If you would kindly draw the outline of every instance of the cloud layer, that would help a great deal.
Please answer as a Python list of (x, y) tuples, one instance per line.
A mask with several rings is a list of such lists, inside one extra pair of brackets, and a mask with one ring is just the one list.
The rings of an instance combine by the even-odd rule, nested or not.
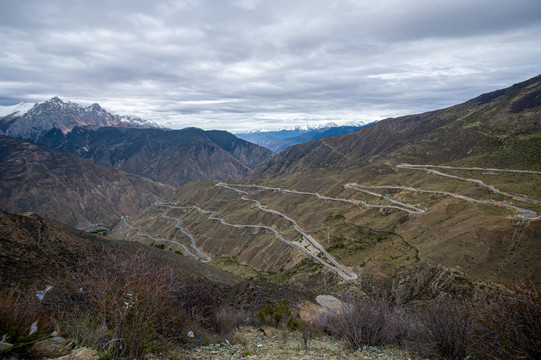
[(175, 128), (190, 126), (236, 130), (358, 120), (368, 121), (440, 108), (466, 100), (483, 92), (504, 87), (540, 74), (541, 44), (541, 3), (537, 0), (416, 0), (412, 1), (376, 0), (175, 0), (165, 1), (3, 0), (0, 5), (0, 105), (9, 105), (23, 101), (41, 101), (53, 96), (80, 102), (98, 102), (104, 107), (117, 113), (135, 115)]

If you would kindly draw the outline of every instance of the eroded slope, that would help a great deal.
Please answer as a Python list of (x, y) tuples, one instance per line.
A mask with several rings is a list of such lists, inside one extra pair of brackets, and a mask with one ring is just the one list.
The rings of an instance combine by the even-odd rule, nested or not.
[(0, 208), (6, 211), (17, 213), (31, 211), (47, 218), (56, 220), (72, 226), (82, 228), (92, 224), (113, 225), (123, 214), (135, 214), (146, 208), (173, 189), (169, 186), (118, 170), (95, 164), (76, 156), (58, 152), (45, 147), (18, 139), (0, 135)]

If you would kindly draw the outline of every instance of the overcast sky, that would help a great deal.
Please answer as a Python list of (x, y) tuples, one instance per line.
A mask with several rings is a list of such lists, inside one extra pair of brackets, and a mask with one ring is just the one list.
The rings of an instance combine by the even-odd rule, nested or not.
[(437, 109), (465, 101), (484, 92), (506, 87), (541, 73), (541, 0), (145, 0), (0, 0), (0, 105), (11, 105), (22, 101), (39, 102), (54, 96), (84, 104), (96, 102), (113, 113), (135, 115), (176, 129), (189, 126), (236, 131), (264, 127), (282, 128), (295, 125), (368, 121)]

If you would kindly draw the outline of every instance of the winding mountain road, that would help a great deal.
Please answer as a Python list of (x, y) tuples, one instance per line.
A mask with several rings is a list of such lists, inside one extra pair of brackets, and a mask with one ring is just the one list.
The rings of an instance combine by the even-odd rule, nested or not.
[[(349, 280), (353, 280), (357, 279), (357, 275), (337, 262), (314, 238), (301, 229), (295, 220), (276, 210), (268, 209), (257, 200), (253, 199), (247, 197), (248, 193), (228, 185), (226, 183), (220, 182), (214, 186), (235, 191), (241, 195), (241, 200), (246, 201), (254, 202), (260, 210), (280, 216), (292, 224), (295, 230), (309, 243), (317, 250), (317, 252), (311, 251), (306, 248), (301, 244), (287, 240), (276, 230), (269, 226), (261, 225), (253, 225), (235, 224), (229, 223), (222, 218), (215, 216), (216, 211), (206, 210), (196, 206), (174, 206), (169, 203), (157, 203), (156, 206), (164, 206), (177, 209), (194, 209), (202, 213), (209, 215), (207, 219), (217, 221), (226, 226), (237, 228), (252, 228), (265, 229), (271, 231), (277, 238), (285, 243), (298, 249), (311, 257), (323, 265), (332, 270), (345, 279)], [(328, 262), (319, 257), (320, 254), (327, 258)]]
[[(427, 193), (442, 194), (467, 201), (492, 205), (508, 208), (520, 213), (517, 216), (523, 219), (530, 220), (536, 220), (541, 219), (541, 215), (532, 210), (519, 207), (515, 205), (489, 200), (481, 200), (454, 193), (442, 191), (424, 190), (401, 186), (375, 186), (361, 185), (354, 183), (345, 183), (344, 188), (352, 189), (358, 191), (386, 200), (397, 205), (375, 205), (359, 200), (328, 197), (317, 193), (270, 187), (259, 185), (234, 185), (238, 187), (251, 188), (256, 188), (299, 195), (313, 196), (321, 200), (340, 202), (370, 207), (385, 208), (395, 208), (407, 212), (417, 214), (423, 214), (425, 210), (397, 201), (388, 196), (367, 190), (368, 189), (395, 189)], [(541, 203), (540, 200), (529, 198), (525, 196), (503, 192), (491, 185), (486, 184), (481, 180), (462, 177), (441, 172), (433, 169), (438, 168), (454, 170), (470, 170), (521, 173), (541, 174), (539, 171), (519, 170), (485, 168), (467, 167), (438, 166), (434, 165), (422, 165), (400, 164), (398, 168), (421, 170), (437, 175), (477, 184), (487, 188), (494, 193), (500, 194), (506, 196), (519, 200), (537, 203)], [(234, 190), (238, 190), (222, 182), (221, 185)]]
[[(313, 196), (321, 200), (328, 201), (333, 201), (347, 203), (355, 205), (360, 205), (368, 207), (381, 208), (393, 208), (411, 213), (424, 213), (424, 210), (397, 201), (383, 195), (359, 188), (365, 186), (354, 183), (347, 183), (343, 187), (363, 192), (373, 196), (378, 197), (399, 205), (400, 206), (386, 205), (380, 205), (370, 204), (364, 201), (360, 200), (330, 197), (310, 192), (301, 191), (278, 188), (269, 187), (258, 185), (234, 185), (240, 187), (257, 188), (285, 193), (300, 195)], [(230, 185), (225, 184), (230, 188)]]
[(435, 168), (455, 170), (464, 170), (487, 171), (500, 172), (523, 173), (527, 173), (541, 175), (541, 171), (525, 170), (503, 169), (491, 168), (469, 167), (457, 167), (441, 165), (430, 165), (426, 164), (420, 165), (413, 165), (404, 163), (396, 166), (398, 167), (409, 168)]
[(128, 240), (123, 232), (123, 224), (132, 229), (137, 231), (135, 234), (155, 241), (172, 243), (180, 246), (184, 249), (187, 254), (193, 257), (202, 262), (210, 262), (211, 258), (204, 254), (196, 247), (194, 238), (184, 230), (184, 228), (180, 226), (180, 221), (178, 218), (172, 217), (165, 215), (167, 213), (167, 209), (165, 212), (161, 214), (161, 217), (176, 220), (176, 224), (175, 227), (181, 230), (182, 233), (188, 237), (191, 241), (191, 247), (198, 255), (192, 253), (188, 249), (184, 244), (172, 240), (153, 237), (151, 235), (145, 234), (141, 232), (141, 228), (133, 226), (128, 223), (128, 216), (123, 216), (120, 225), (119, 231), (121, 236), (124, 240)]
[[(475, 168), (456, 167), (446, 166), (422, 165), (401, 164), (396, 167), (425, 171), (440, 176), (447, 177), (463, 181), (474, 183), (487, 188), (492, 192), (519, 200), (537, 203), (541, 204), (540, 200), (530, 198), (520, 195), (503, 192), (491, 185), (486, 184), (481, 180), (468, 178), (464, 178), (459, 176), (443, 173), (432, 168), (441, 168), (453, 170), (469, 170), (507, 172), (541, 174), (541, 172), (534, 171), (501, 169)], [(418, 189), (402, 187), (396, 187), (394, 188), (422, 192), (430, 192), (443, 194), (468, 201), (489, 204), (509, 208), (522, 213), (516, 216), (529, 220), (536, 220), (541, 219), (541, 215), (532, 210), (526, 209), (513, 205), (505, 203), (488, 200), (481, 200), (475, 199), (458, 194), (456, 194), (440, 191), (418, 190)]]

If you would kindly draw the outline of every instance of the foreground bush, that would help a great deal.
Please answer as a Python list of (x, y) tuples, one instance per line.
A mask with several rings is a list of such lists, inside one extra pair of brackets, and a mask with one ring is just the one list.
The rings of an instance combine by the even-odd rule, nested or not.
[(408, 347), (415, 352), (425, 357), (437, 359), (464, 359), (468, 356), (472, 343), (472, 316), (473, 312), (471, 306), (462, 299), (457, 299), (435, 300), (420, 308), (413, 320), (417, 322), (418, 326), (416, 332), (412, 334), (408, 342)]
[(541, 292), (531, 283), (524, 283), (511, 290), (503, 289), (486, 291), (481, 294), (479, 310), (475, 315), (473, 330), (473, 343), (471, 349), (472, 357), (480, 359), (541, 359)]
[(173, 339), (179, 340), (185, 332), (186, 313), (183, 301), (184, 297), (184, 287), (180, 274), (170, 266), (155, 264), (146, 253), (140, 252), (130, 255), (122, 255), (107, 251), (103, 255), (85, 260), (77, 269), (54, 281), (54, 288), (44, 301), (48, 306), (52, 314), (59, 320), (68, 336), (75, 338), (80, 344), (87, 345), (100, 350), (112, 357), (140, 357), (150, 350), (155, 342)]
[(229, 335), (235, 331), (239, 326), (244, 325), (254, 325), (253, 314), (247, 311), (235, 309), (235, 308), (226, 306), (222, 306), (216, 313), (216, 317), (215, 332), (221, 336)]
[(319, 326), (326, 331), (345, 341), (350, 349), (355, 350), (365, 345), (374, 346), (382, 345), (392, 343), (396, 340), (396, 334), (402, 331), (396, 328), (398, 321), (393, 321), (394, 308), (391, 303), (381, 297), (366, 298), (358, 298), (348, 296), (343, 299), (343, 304), (337, 311), (330, 311), (322, 315), (319, 320)]
[(291, 311), (289, 307), (285, 302), (285, 300), (280, 300), (276, 306), (274, 306), (268, 302), (264, 305), (256, 315), (260, 322), (266, 324), (273, 324), (278, 327), (283, 321), (287, 321), (291, 316)]
[[(212, 342), (219, 340), (210, 334), (210, 329), (222, 335), (229, 334), (235, 327), (255, 317), (234, 307), (217, 308), (219, 293), (206, 287), (204, 282), (189, 281), (170, 265), (155, 263), (147, 253), (123, 254), (106, 252), (87, 259), (60, 278), (51, 279), (52, 291), (42, 291), (43, 301), (38, 300), (35, 290), (0, 295), (0, 335), (7, 334), (20, 350), (41, 337), (50, 335), (54, 326), (81, 345), (86, 345), (100, 351), (103, 358), (141, 358), (148, 352), (169, 342), (199, 345), (205, 343), (205, 331)], [(509, 290), (502, 288), (479, 292), (475, 299), (448, 298), (410, 307), (395, 305), (384, 296), (361, 298), (346, 296), (340, 309), (321, 315), (317, 322), (320, 330), (326, 331), (345, 341), (352, 351), (364, 346), (398, 345), (424, 357), (435, 359), (477, 360), (492, 359), (541, 359), (541, 294), (530, 282)], [(287, 329), (301, 331), (306, 349), (313, 324), (307, 324), (294, 315), (284, 300), (276, 304), (265, 304), (255, 316), (258, 321)], [(30, 336), (29, 330), (36, 321), (39, 330)], [(188, 331), (201, 335), (187, 339)]]
[[(217, 306), (219, 293), (204, 282), (196, 281), (183, 275), (174, 267), (166, 263), (157, 263), (150, 253), (140, 251), (132, 254), (104, 251), (81, 261), (75, 269), (67, 270), (61, 277), (47, 278), (47, 291), (41, 291), (39, 299), (33, 289), (19, 290), (19, 295), (0, 294), (0, 337), (5, 334), (17, 346), (8, 351), (14, 351), (28, 344), (29, 348), (36, 339), (49, 337), (55, 328), (58, 334), (75, 340), (77, 344), (97, 349), (101, 358), (141, 358), (149, 351), (176, 345), (196, 344), (219, 340), (211, 332), (216, 331), (225, 333), (229, 331), (226, 314), (218, 312)], [(39, 330), (30, 336), (28, 331), (36, 321)], [(197, 337), (189, 337), (188, 333), (195, 333)]]
[(399, 345), (424, 358), (455, 360), (469, 359), (474, 360), (541, 359), (541, 293), (529, 282), (511, 290), (499, 289), (480, 292), (475, 299), (449, 298), (430, 301), (421, 306), (398, 306), (382, 297), (361, 298), (345, 297), (342, 306), (339, 310), (322, 314), (318, 320), (319, 327), (345, 341), (350, 349), (355, 350), (364, 346)]

